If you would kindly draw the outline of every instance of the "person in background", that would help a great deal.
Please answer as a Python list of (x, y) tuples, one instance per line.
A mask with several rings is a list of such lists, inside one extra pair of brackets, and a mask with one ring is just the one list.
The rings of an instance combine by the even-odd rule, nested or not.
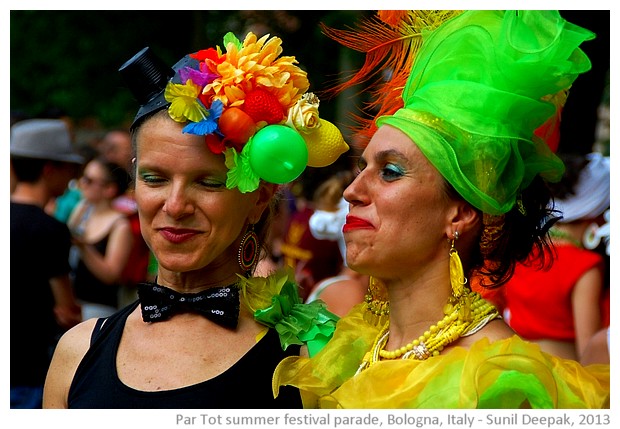
[(606, 279), (605, 272), (608, 268), (602, 255), (595, 251), (584, 248), (583, 238), (588, 227), (594, 222), (600, 222), (605, 211), (609, 209), (610, 199), (610, 167), (609, 158), (595, 152), (585, 156), (562, 156), (567, 168), (562, 181), (551, 188), (555, 198), (554, 208), (562, 217), (550, 230), (554, 248), (548, 249), (545, 256), (548, 266), (541, 267), (535, 262), (538, 258), (535, 254), (528, 260), (517, 265), (513, 276), (502, 290), (506, 320), (516, 333), (528, 340), (540, 344), (542, 350), (568, 359), (579, 360), (593, 335), (602, 328), (602, 299)]
[(10, 163), (10, 193), (11, 195), (14, 191), (17, 185), (17, 179), (12, 163)]
[(602, 364), (610, 364), (610, 326), (609, 326), (596, 332), (590, 339), (581, 356), (580, 363), (583, 365), (589, 365), (601, 363)]
[(315, 210), (308, 222), (311, 234), (319, 240), (329, 240), (337, 243), (343, 259), (342, 268), (337, 275), (323, 279), (314, 285), (305, 301), (310, 302), (319, 299), (326, 303), (328, 310), (339, 316), (345, 316), (354, 305), (363, 302), (368, 285), (368, 277), (351, 270), (346, 263), (346, 249), (342, 229), (346, 221), (346, 216), (348, 212), (348, 204), (343, 197), (343, 192), (353, 179), (353, 173), (347, 169), (338, 172), (319, 185), (315, 192), (314, 197)]
[(132, 171), (142, 235), (158, 262), (156, 282), (138, 285), (138, 300), (111, 316), (83, 322), (62, 337), (53, 358), (44, 391), (44, 408), (300, 408), (300, 393), (294, 388), (284, 390), (275, 400), (270, 386), (274, 367), (283, 357), (298, 354), (301, 344), (324, 343), (336, 322), (322, 304), (303, 305), (297, 294), (297, 286), (289, 272), (278, 272), (266, 277), (253, 276), (269, 222), (271, 206), (279, 186), (297, 178), (306, 167), (311, 151), (321, 149), (307, 146), (303, 137), (314, 136), (321, 142), (322, 131), (317, 128), (318, 103), (309, 103), (309, 80), (293, 56), (282, 56), (281, 39), (267, 35), (259, 38), (250, 31), (242, 42), (229, 32), (222, 47), (203, 49), (187, 55), (171, 68), (158, 58), (150, 48), (144, 48), (121, 67), (121, 74), (140, 105), (131, 129), (136, 158)]
[(61, 120), (27, 119), (12, 125), (10, 148), (11, 165), (16, 181), (10, 202), (10, 408), (41, 408), (45, 376), (49, 366), (52, 352), (61, 334), (81, 321), (80, 308), (75, 299), (69, 277), (70, 268), (68, 262), (70, 243), (70, 234), (66, 225), (46, 213), (44, 208), (50, 200), (62, 194), (68, 183), (78, 172), (83, 159), (73, 150), (71, 138), (65, 123)]
[(125, 192), (129, 182), (129, 177), (125, 169), (99, 156), (87, 163), (79, 182), (82, 198), (69, 217), (68, 226), (72, 232), (75, 254), (72, 277), (74, 289), (77, 297), (81, 302), (84, 319), (109, 316), (119, 309), (118, 297), (120, 288), (121, 274), (128, 263), (133, 239), (129, 222), (126, 216), (113, 207), (113, 201)]
[(101, 154), (105, 159), (122, 167), (127, 171), (131, 170), (132, 149), (131, 136), (128, 130), (121, 128), (109, 129), (104, 135), (99, 145)]
[[(130, 223), (132, 235), (132, 246), (129, 258), (130, 263), (126, 264), (120, 276), (119, 301), (119, 306), (126, 306), (137, 299), (137, 284), (152, 279), (149, 273), (149, 265), (152, 255), (141, 234), (137, 206), (135, 199), (133, 186), (131, 182), (124, 192), (113, 200), (112, 204), (113, 208), (124, 214)], [(131, 136), (128, 130), (118, 128), (109, 130), (104, 136), (100, 145), (103, 157), (109, 161), (123, 167), (127, 172), (131, 172), (133, 153)]]
[[(62, 195), (54, 199), (54, 201), (47, 206), (46, 210), (56, 218), (62, 222), (67, 223), (68, 219), (75, 208), (82, 198), (82, 194), (78, 182), (79, 176), (81, 176), (81, 169), (78, 176), (70, 181)], [(78, 150), (80, 155), (82, 155), (84, 162), (82, 167), (98, 155), (97, 151), (89, 146), (83, 145)]]
[(516, 263), (525, 260), (534, 248), (543, 249), (549, 246), (547, 229), (553, 217), (547, 206), (551, 195), (544, 183), (559, 181), (565, 166), (535, 131), (555, 115), (573, 81), (592, 66), (578, 45), (594, 37), (594, 33), (565, 21), (557, 11), (522, 11), (469, 10), (465, 11), (382, 11), (353, 30), (341, 31), (325, 28), (328, 35), (350, 47), (369, 49), (366, 66), (344, 86), (352, 85), (376, 73), (374, 59), (393, 71), (392, 79), (375, 88), (377, 115), (365, 125), (371, 137), (359, 160), (357, 176), (343, 193), (350, 207), (344, 228), (348, 267), (370, 276), (371, 300), (358, 305), (340, 320), (330, 342), (314, 357), (288, 357), (274, 372), (274, 386), (298, 386), (308, 408), (609, 408), (609, 365), (583, 365), (542, 352), (539, 346), (521, 339), (502, 319), (498, 309), (469, 288), (468, 279), (475, 270), (481, 270), (494, 288), (506, 283)]
[(342, 258), (336, 242), (331, 240), (320, 239), (312, 235), (309, 225), (309, 220), (315, 210), (313, 196), (319, 185), (325, 180), (324, 176), (314, 171), (307, 171), (291, 188), (293, 206), (290, 209), (281, 243), (279, 247), (282, 257), (281, 263), (294, 269), (297, 282), (300, 288), (299, 292), (302, 300), (306, 300), (310, 292), (319, 281), (337, 275), (342, 265)]

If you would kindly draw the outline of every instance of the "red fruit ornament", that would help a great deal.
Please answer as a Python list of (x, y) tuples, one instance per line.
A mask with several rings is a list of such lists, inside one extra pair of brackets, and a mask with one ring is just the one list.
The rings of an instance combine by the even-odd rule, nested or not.
[(257, 123), (261, 121), (265, 121), (269, 124), (278, 124), (283, 120), (284, 116), (283, 110), (276, 96), (266, 90), (258, 88), (247, 93), (243, 106), (243, 110)]

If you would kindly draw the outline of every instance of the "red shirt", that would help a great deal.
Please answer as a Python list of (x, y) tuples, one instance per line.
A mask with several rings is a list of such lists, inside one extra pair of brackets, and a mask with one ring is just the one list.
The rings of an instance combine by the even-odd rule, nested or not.
[(568, 244), (555, 244), (556, 251), (551, 268), (547, 271), (517, 264), (514, 275), (504, 287), (503, 293), (506, 307), (510, 313), (508, 321), (511, 327), (521, 336), (526, 339), (575, 340), (575, 331), (571, 295), (575, 284), (581, 276), (595, 266), (603, 263), (603, 259), (600, 254)]

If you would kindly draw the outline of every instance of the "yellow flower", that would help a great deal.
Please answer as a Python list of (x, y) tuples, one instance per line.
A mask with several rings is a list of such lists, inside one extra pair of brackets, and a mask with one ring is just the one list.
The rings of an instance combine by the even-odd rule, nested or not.
[(217, 66), (217, 72), (221, 77), (204, 87), (203, 93), (209, 96), (222, 101), (225, 107), (238, 106), (244, 104), (245, 94), (259, 86), (265, 87), (277, 97), (285, 112), (289, 110), (306, 91), (310, 87), (306, 73), (297, 66), (297, 61), (291, 56), (277, 57), (282, 53), (281, 38), (273, 37), (268, 40), (269, 34), (259, 39), (251, 31), (246, 37), (240, 49), (233, 43), (228, 43), (226, 49), (225, 60)]
[(193, 84), (191, 79), (184, 84), (180, 84), (168, 83), (165, 89), (164, 95), (166, 100), (171, 103), (168, 110), (171, 118), (178, 122), (187, 122), (185, 121), (199, 122), (208, 116), (208, 112), (197, 99), (200, 91), (200, 86)]

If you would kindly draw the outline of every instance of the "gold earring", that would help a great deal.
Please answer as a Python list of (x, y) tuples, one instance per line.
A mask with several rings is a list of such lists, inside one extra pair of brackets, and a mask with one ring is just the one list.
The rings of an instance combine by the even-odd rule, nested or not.
[(449, 252), (450, 258), (450, 278), (452, 290), (452, 295), (455, 300), (459, 300), (462, 295), (464, 290), (464, 286), (467, 282), (464, 273), (462, 263), (455, 245), (456, 240), (459, 238), (459, 234), (456, 230), (454, 237), (451, 241), (451, 247)]
[(389, 319), (389, 313), (390, 307), (385, 286), (377, 279), (371, 276), (369, 280), (369, 285), (367, 293), (365, 296), (366, 311), (364, 315), (364, 318), (367, 322), (376, 326), (383, 326)]

